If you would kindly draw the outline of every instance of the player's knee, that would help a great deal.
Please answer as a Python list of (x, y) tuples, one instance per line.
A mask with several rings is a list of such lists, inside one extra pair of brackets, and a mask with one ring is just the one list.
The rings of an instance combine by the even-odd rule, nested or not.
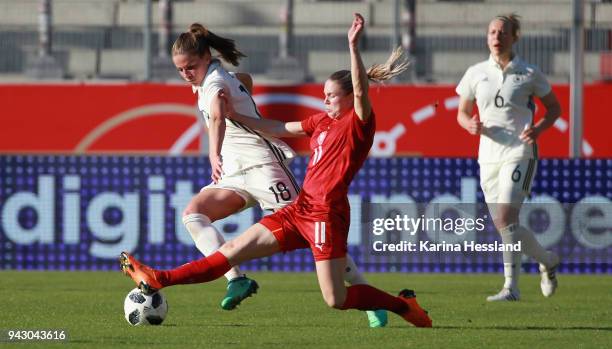
[(253, 259), (257, 254), (257, 248), (242, 241), (242, 242), (238, 240), (242, 235), (236, 239), (230, 240), (225, 242), (218, 250), (221, 253), (226, 257), (231, 266), (238, 265), (246, 261)]
[(499, 219), (494, 221), (494, 224), (498, 232), (501, 232), (503, 228), (507, 227), (509, 224), (504, 220), (499, 220)]
[(195, 204), (189, 203), (185, 208), (182, 213), (183, 221), (185, 221), (185, 219), (189, 219), (189, 217), (200, 216), (205, 216), (207, 220), (211, 223), (217, 220), (217, 218), (206, 209)]
[(194, 214), (203, 214), (208, 216), (203, 207), (200, 207), (203, 205), (198, 205), (198, 203), (194, 202), (189, 202), (183, 211), (183, 217), (186, 216)]
[(183, 223), (186, 227), (189, 223), (197, 223), (204, 226), (211, 225), (212, 221), (207, 215), (200, 213), (197, 212), (193, 213), (187, 213), (187, 211), (184, 211), (182, 218)]
[(497, 216), (494, 220), (494, 223), (497, 229), (500, 230), (511, 225), (516, 224), (517, 224), (518, 220), (518, 215), (516, 211), (511, 209), (506, 209), (508, 210), (500, 210), (500, 211)]
[(188, 204), (185, 208), (182, 213), (183, 217), (185, 217), (190, 215), (199, 213), (196, 208), (192, 204)]
[(226, 255), (226, 256), (236, 250), (236, 243), (232, 240), (228, 240), (230, 241), (226, 241), (219, 249), (219, 251)]
[(200, 195), (196, 195), (189, 201), (183, 211), (183, 216), (185, 216), (193, 214), (203, 214), (210, 217), (210, 215), (207, 209), (205, 204), (206, 200), (201, 196)]
[(516, 223), (512, 223), (499, 228), (499, 232), (502, 236), (505, 234), (512, 234), (516, 232), (518, 227), (518, 224)]
[(494, 223), (498, 231), (500, 231), (505, 228), (512, 225), (517, 224), (517, 220), (516, 219), (512, 219), (509, 217), (500, 217), (494, 221)]
[(336, 294), (329, 292), (331, 293), (325, 294), (324, 295), (324, 300), (329, 307), (337, 309), (342, 309), (343, 306), (345, 302), (346, 296), (344, 296)]

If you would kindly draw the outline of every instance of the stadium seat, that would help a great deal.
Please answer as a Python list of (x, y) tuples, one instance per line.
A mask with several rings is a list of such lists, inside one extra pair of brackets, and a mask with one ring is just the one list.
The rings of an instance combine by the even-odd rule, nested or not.
[(458, 83), (468, 67), (476, 63), (487, 59), (488, 55), (486, 51), (477, 52), (455, 51), (435, 51), (432, 55), (432, 76), (435, 76), (437, 82), (441, 82)]
[[(585, 79), (590, 80), (597, 80), (601, 79), (600, 65), (601, 55), (599, 52), (584, 52), (584, 69)], [(562, 51), (554, 53), (554, 66), (553, 75), (564, 75), (569, 77), (570, 71), (570, 55), (568, 51)]]
[(101, 52), (101, 62), (100, 75), (104, 78), (140, 79), (144, 77), (145, 61), (144, 53), (142, 49), (132, 49), (118, 50), (108, 49)]

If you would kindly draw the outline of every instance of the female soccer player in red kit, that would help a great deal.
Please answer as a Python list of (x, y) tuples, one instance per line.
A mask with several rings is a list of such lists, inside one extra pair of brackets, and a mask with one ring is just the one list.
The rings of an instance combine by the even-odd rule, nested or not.
[(344, 310), (349, 309), (369, 310), (384, 309), (394, 312), (418, 327), (432, 327), (432, 322), (428, 315), (418, 304), (413, 291), (405, 289), (396, 297), (369, 285), (344, 286), (343, 276), (346, 265), (347, 243), (350, 218), (350, 209), (347, 195), (350, 183), (365, 160), (372, 145), (375, 131), (375, 117), (368, 95), (368, 80), (383, 81), (403, 72), (407, 66), (406, 62), (401, 60), (401, 51), (396, 50), (384, 65), (374, 65), (366, 72), (359, 53), (358, 43), (365, 24), (362, 16), (356, 13), (348, 34), (352, 70), (337, 71), (326, 81), (324, 89), (326, 112), (314, 115), (301, 122), (283, 122), (272, 120), (250, 118), (235, 112), (230, 106), (226, 106), (230, 118), (249, 129), (276, 136), (309, 136), (312, 153), (301, 193), (293, 203), (261, 220), (235, 239), (226, 243), (216, 252), (208, 257), (188, 263), (173, 270), (156, 270), (142, 264), (125, 252), (120, 256), (121, 268), (144, 292), (151, 292), (171, 285), (207, 282), (220, 277), (232, 266), (253, 259), (268, 256), (278, 252), (310, 247), (314, 256), (317, 276), (324, 300), (331, 307)]

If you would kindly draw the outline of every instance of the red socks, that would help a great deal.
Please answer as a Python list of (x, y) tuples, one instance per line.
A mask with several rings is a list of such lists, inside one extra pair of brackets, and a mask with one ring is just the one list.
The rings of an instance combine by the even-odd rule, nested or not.
[(221, 253), (217, 251), (209, 256), (185, 264), (177, 268), (170, 270), (155, 271), (156, 279), (165, 287), (180, 284), (188, 284), (208, 282), (216, 279), (222, 276), (231, 269), (231, 267), (226, 257)]
[[(221, 253), (217, 251), (209, 256), (185, 264), (177, 268), (171, 270), (155, 271), (155, 278), (165, 287), (180, 284), (188, 284), (208, 282), (217, 279), (231, 269), (231, 267), (226, 257)], [(407, 304), (398, 297), (393, 296), (383, 291), (369, 285), (362, 284), (348, 287), (346, 299), (342, 307), (343, 310), (349, 309), (368, 310), (384, 309), (399, 314), (406, 312), (407, 308)]]
[(360, 284), (362, 285), (354, 285), (347, 288), (347, 294), (345, 302), (342, 307), (343, 310), (349, 309), (368, 310), (385, 309), (400, 315), (407, 310), (407, 304), (402, 300), (383, 291), (369, 285)]

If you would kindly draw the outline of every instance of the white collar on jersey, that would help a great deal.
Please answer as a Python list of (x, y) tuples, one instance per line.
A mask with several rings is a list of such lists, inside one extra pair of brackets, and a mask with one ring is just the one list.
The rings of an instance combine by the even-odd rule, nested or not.
[[(505, 69), (506, 70), (511, 70), (518, 66), (520, 64), (520, 60), (519, 56), (515, 53), (513, 53), (514, 57), (512, 59), (508, 64)], [(499, 64), (495, 60), (492, 55), (490, 55), (488, 61), (490, 65), (495, 67), (500, 68)]]
[(203, 87), (207, 77), (221, 65), (221, 63), (219, 59), (213, 58), (215, 59), (212, 59), (208, 67), (207, 73), (202, 81), (201, 85), (197, 86), (192, 86), (192, 91), (195, 95), (196, 92), (203, 94)]

